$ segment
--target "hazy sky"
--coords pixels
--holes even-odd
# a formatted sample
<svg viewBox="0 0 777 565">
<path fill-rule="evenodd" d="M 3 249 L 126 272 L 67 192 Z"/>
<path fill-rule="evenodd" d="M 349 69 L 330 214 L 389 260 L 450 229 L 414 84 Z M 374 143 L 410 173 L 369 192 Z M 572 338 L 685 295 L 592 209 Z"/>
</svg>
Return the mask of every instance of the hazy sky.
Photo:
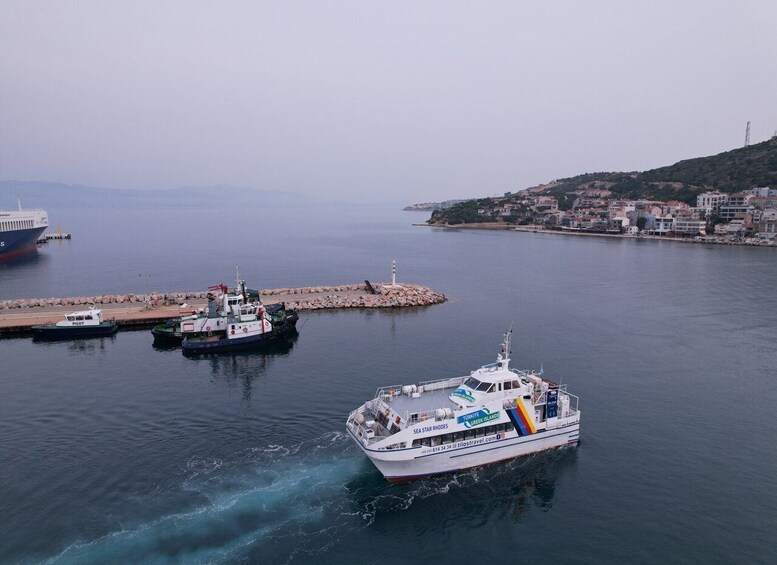
<svg viewBox="0 0 777 565">
<path fill-rule="evenodd" d="M 765 1 L 461 2 L 238 2 L 146 1 L 116 2 L 1 0 L 0 9 L 0 180 L 42 180 L 121 188 L 163 188 L 224 183 L 258 188 L 292 190 L 326 196 L 413 202 L 500 193 L 579 173 L 606 170 L 641 170 L 742 146 L 748 119 L 753 142 L 767 140 L 777 128 L 777 1 Z"/>
</svg>

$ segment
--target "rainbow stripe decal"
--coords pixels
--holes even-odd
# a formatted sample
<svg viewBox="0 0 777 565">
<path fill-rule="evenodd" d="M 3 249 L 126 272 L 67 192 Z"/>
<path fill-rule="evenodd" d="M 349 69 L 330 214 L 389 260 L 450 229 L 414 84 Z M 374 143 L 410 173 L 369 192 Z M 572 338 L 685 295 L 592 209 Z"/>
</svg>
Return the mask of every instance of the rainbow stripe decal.
<svg viewBox="0 0 777 565">
<path fill-rule="evenodd" d="M 537 433 L 532 418 L 530 418 L 527 410 L 522 401 L 519 397 L 516 401 L 516 409 L 508 409 L 506 412 L 519 436 L 525 436 Z"/>
</svg>

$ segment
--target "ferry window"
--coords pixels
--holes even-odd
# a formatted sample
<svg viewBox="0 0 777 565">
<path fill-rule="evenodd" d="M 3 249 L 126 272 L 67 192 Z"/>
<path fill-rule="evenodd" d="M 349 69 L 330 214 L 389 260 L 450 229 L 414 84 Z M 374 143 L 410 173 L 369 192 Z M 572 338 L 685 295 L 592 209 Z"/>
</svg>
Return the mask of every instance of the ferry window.
<svg viewBox="0 0 777 565">
<path fill-rule="evenodd" d="M 488 389 L 493 385 L 490 383 L 481 382 L 478 386 L 477 389 L 479 391 L 488 391 Z"/>
<path fill-rule="evenodd" d="M 67 316 L 67 320 L 70 321 L 74 321 L 75 319 L 75 317 L 73 316 Z"/>
<path fill-rule="evenodd" d="M 421 446 L 421 440 L 419 439 L 415 439 L 414 441 L 413 439 L 412 447 L 417 447 Z"/>
<path fill-rule="evenodd" d="M 431 437 L 424 437 L 426 438 L 422 438 L 421 441 L 422 445 L 427 447 L 431 446 Z"/>
<path fill-rule="evenodd" d="M 475 430 L 465 430 L 464 433 L 464 439 L 470 439 L 474 437 L 475 437 Z"/>
<path fill-rule="evenodd" d="M 521 384 L 520 381 L 516 380 L 515 380 L 513 381 L 512 382 L 512 387 L 513 389 L 517 389 L 521 388 Z"/>
<path fill-rule="evenodd" d="M 76 320 L 83 320 L 83 316 L 79 316 L 81 315 L 77 316 L 76 315 Z"/>
<path fill-rule="evenodd" d="M 469 377 L 464 383 L 464 385 L 474 390 L 475 390 L 480 383 L 480 381 L 473 377 Z"/>
<path fill-rule="evenodd" d="M 446 434 L 442 435 L 442 443 L 452 443 L 453 439 L 453 434 L 449 433 L 450 434 Z"/>
<path fill-rule="evenodd" d="M 433 446 L 437 446 L 441 444 L 441 436 L 434 436 L 431 438 L 432 442 L 431 445 Z"/>
<path fill-rule="evenodd" d="M 504 384 L 503 389 L 506 390 L 511 390 L 512 388 L 512 382 L 510 381 L 505 381 Z"/>
<path fill-rule="evenodd" d="M 484 435 L 484 428 L 476 428 L 475 431 L 475 437 L 483 437 Z"/>
<path fill-rule="evenodd" d="M 85 320 L 91 320 L 93 319 L 92 315 L 87 315 L 86 317 L 85 315 Z"/>
<path fill-rule="evenodd" d="M 457 442 L 462 441 L 464 438 L 464 432 L 455 432 L 454 435 L 454 440 L 452 441 Z"/>
</svg>

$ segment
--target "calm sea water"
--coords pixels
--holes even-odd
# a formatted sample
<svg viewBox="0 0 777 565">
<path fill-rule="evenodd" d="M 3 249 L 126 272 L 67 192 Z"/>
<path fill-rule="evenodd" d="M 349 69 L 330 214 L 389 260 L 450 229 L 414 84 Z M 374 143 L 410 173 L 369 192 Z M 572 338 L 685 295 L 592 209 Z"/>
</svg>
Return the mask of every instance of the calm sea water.
<svg viewBox="0 0 777 565">
<path fill-rule="evenodd" d="M 0 562 L 101 563 L 240 562 L 271 563 L 416 563 L 423 560 L 454 562 L 777 562 L 777 291 L 777 253 L 773 250 L 495 232 L 449 231 L 410 226 L 428 217 L 384 207 L 320 210 L 49 210 L 53 222 L 74 233 L 74 240 L 49 244 L 36 258 L 0 267 L 0 298 L 200 289 L 217 282 L 232 282 L 235 264 L 252 287 L 271 287 L 388 280 L 391 259 L 397 259 L 399 279 L 427 284 L 449 295 L 447 304 L 412 310 L 302 313 L 298 340 L 277 352 L 187 359 L 178 351 L 155 351 L 149 331 L 123 332 L 109 339 L 40 344 L 27 339 L 0 339 Z M 386 383 L 412 382 L 465 373 L 495 359 L 503 330 L 514 329 L 514 367 L 543 369 L 581 397 L 581 446 L 441 478 L 397 486 L 388 485 L 344 434 L 345 415 Z"/>
</svg>

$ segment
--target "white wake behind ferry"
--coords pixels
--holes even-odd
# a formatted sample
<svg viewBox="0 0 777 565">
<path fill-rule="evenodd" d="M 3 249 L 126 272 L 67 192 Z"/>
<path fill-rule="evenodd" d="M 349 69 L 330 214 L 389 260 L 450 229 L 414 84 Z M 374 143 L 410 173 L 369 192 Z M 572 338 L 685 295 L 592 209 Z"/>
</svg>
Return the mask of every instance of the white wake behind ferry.
<svg viewBox="0 0 777 565">
<path fill-rule="evenodd" d="M 402 482 L 489 464 L 549 449 L 578 445 L 580 413 L 578 397 L 568 392 L 565 385 L 559 385 L 544 378 L 542 373 L 509 369 L 511 332 L 507 332 L 497 361 L 473 371 L 471 375 L 414 384 L 381 387 L 373 399 L 366 402 L 349 415 L 346 426 L 349 434 L 389 482 Z"/>
</svg>

